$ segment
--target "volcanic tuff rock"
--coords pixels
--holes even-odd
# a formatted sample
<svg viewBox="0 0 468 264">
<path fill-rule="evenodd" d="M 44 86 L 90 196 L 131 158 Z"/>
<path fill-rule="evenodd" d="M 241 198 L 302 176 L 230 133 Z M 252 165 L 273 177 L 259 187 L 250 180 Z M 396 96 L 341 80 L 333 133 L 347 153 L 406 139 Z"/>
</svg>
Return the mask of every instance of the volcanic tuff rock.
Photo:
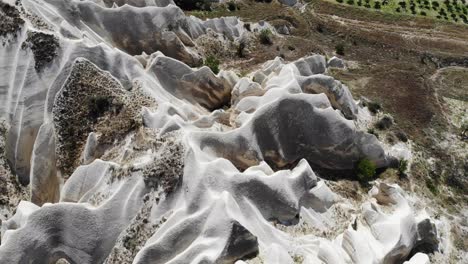
<svg viewBox="0 0 468 264">
<path fill-rule="evenodd" d="M 358 161 L 367 158 L 381 168 L 389 166 L 394 160 L 375 136 L 360 130 L 358 124 L 368 111 L 356 103 L 347 87 L 327 74 L 329 67 L 340 67 L 339 61 L 327 63 L 324 56 L 314 54 L 292 62 L 286 62 L 279 58 L 267 62 L 248 77 L 239 78 L 233 71 L 222 70 L 216 75 L 207 67 L 195 68 L 209 52 L 197 44 L 199 37 L 205 42 L 211 38 L 236 43 L 263 28 L 270 27 L 267 23 L 252 23 L 249 31 L 237 17 L 202 20 L 188 16 L 171 1 L 132 1 L 22 0 L 17 7 L 2 3 L 0 13 L 7 21 L 2 28 L 0 54 L 0 117 L 3 121 L 0 137 L 0 195 L 1 228 L 0 263 L 229 263 L 261 260 L 267 263 L 293 263 L 293 259 L 302 259 L 304 263 L 401 263 L 411 257 L 409 263 L 425 262 L 428 256 L 417 252 L 423 249 L 438 250 L 438 231 L 434 223 L 400 187 L 378 181 L 371 183 L 372 188 L 359 202 L 346 199 L 335 193 L 314 169 L 352 170 Z"/>
</svg>

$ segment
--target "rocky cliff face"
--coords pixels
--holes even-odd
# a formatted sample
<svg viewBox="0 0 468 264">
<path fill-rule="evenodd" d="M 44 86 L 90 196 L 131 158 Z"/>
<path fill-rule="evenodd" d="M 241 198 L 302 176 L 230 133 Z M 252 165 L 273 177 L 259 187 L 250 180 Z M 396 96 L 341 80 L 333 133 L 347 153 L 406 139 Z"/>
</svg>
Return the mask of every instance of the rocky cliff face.
<svg viewBox="0 0 468 264">
<path fill-rule="evenodd" d="M 234 16 L 203 21 L 187 15 L 171 1 L 128 1 L 24 0 L 0 4 L 0 19 L 7 22 L 0 25 L 0 117 L 3 121 L 0 138 L 0 211 L 2 215 L 0 263 L 295 263 L 400 263 L 411 258 L 410 263 L 426 263 L 428 253 L 439 249 L 439 237 L 435 223 L 399 186 L 375 181 L 368 193 L 358 200 L 335 193 L 342 183 L 326 181 L 327 175 L 317 171 L 351 171 L 364 158 L 383 169 L 395 163 L 395 159 L 375 136 L 359 129 L 369 110 L 357 103 L 346 86 L 328 75 L 328 67 L 343 64 L 327 63 L 324 56 L 312 55 L 288 63 L 279 58 L 267 62 L 248 77 L 241 78 L 231 71 L 213 72 L 209 67 L 201 66 L 206 46 L 197 45 L 197 39 L 221 41 L 227 45 L 254 38 L 264 28 L 274 29 L 266 23 L 246 25 Z"/>
</svg>

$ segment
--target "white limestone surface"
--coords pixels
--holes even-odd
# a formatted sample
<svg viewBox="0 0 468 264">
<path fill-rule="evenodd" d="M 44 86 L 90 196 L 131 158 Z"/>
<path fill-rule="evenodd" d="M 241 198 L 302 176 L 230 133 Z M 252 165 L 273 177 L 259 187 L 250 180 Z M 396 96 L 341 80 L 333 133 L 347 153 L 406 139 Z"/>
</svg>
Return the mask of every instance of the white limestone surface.
<svg viewBox="0 0 468 264">
<path fill-rule="evenodd" d="M 23 12 L 0 12 L 8 22 L 17 14 L 23 22 L 0 38 L 0 117 L 7 125 L 5 152 L 11 168 L 22 185 L 29 186 L 32 201 L 21 201 L 14 215 L 1 224 L 0 263 L 177 263 L 293 263 L 299 260 L 306 263 L 427 263 L 427 256 L 419 252 L 421 248 L 438 249 L 437 230 L 429 217 L 416 209 L 399 186 L 376 182 L 360 204 L 333 193 L 315 171 L 352 170 L 359 159 L 368 158 L 381 168 L 391 165 L 393 159 L 374 136 L 360 130 L 354 122 L 361 110 L 345 85 L 327 75 L 327 63 L 322 55 L 313 55 L 288 63 L 278 58 L 268 62 L 253 75 L 255 79 L 239 78 L 230 70 L 215 74 L 207 67 L 193 67 L 202 59 L 194 40 L 210 31 L 233 41 L 245 33 L 243 22 L 233 17 L 203 21 L 186 15 L 171 1 L 130 1 L 22 0 L 17 7 Z M 268 26 L 262 22 L 252 27 Z"/>
</svg>

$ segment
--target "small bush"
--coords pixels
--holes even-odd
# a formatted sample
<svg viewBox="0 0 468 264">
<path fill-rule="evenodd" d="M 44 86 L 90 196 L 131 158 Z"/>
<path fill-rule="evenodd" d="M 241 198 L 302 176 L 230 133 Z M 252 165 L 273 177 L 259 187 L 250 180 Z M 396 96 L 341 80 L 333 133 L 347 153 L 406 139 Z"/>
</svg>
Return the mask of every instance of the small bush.
<svg viewBox="0 0 468 264">
<path fill-rule="evenodd" d="M 244 41 L 241 41 L 237 47 L 237 56 L 241 58 L 243 58 L 245 55 L 245 51 L 244 53 L 246 45 Z"/>
<path fill-rule="evenodd" d="M 375 2 L 374 7 L 376 9 L 381 9 L 381 3 L 379 2 Z"/>
<path fill-rule="evenodd" d="M 391 127 L 393 123 L 393 119 L 389 116 L 383 116 L 376 124 L 376 128 L 378 128 L 380 130 L 385 130 Z"/>
<path fill-rule="evenodd" d="M 206 66 L 210 68 L 213 72 L 214 74 L 218 74 L 219 72 L 219 66 L 220 62 L 216 57 L 212 56 L 208 56 L 204 61 L 204 66 Z"/>
<path fill-rule="evenodd" d="M 336 54 L 343 56 L 344 56 L 344 44 L 342 43 L 340 43 L 336 45 L 335 48 Z"/>
<path fill-rule="evenodd" d="M 358 179 L 362 182 L 367 182 L 371 180 L 372 180 L 375 175 L 376 171 L 376 167 L 374 163 L 365 157 L 364 159 L 362 159 L 358 162 L 356 170 Z"/>
<path fill-rule="evenodd" d="M 408 161 L 404 159 L 400 159 L 402 160 L 399 160 L 398 173 L 400 176 L 405 176 L 406 174 L 407 169 L 408 171 Z"/>
<path fill-rule="evenodd" d="M 347 0 L 347 4 L 350 5 L 354 5 L 354 0 Z"/>
<path fill-rule="evenodd" d="M 374 114 L 375 114 L 381 110 L 382 108 L 380 104 L 381 103 L 375 102 L 370 102 L 366 104 L 368 105 L 367 106 L 370 112 Z"/>
<path fill-rule="evenodd" d="M 395 134 L 395 135 L 399 140 L 403 142 L 407 142 L 408 141 L 408 137 L 407 137 L 406 133 L 405 133 L 402 131 L 397 131 Z"/>
<path fill-rule="evenodd" d="M 343 3 L 343 0 L 335 0 L 339 3 Z"/>
<path fill-rule="evenodd" d="M 232 12 L 238 10 L 239 8 L 237 4 L 238 3 L 236 3 L 233 1 L 229 1 L 227 4 L 228 10 Z"/>
<path fill-rule="evenodd" d="M 264 29 L 260 31 L 259 37 L 260 43 L 261 43 L 265 45 L 269 45 L 273 44 L 272 37 L 272 33 L 270 29 Z"/>
</svg>

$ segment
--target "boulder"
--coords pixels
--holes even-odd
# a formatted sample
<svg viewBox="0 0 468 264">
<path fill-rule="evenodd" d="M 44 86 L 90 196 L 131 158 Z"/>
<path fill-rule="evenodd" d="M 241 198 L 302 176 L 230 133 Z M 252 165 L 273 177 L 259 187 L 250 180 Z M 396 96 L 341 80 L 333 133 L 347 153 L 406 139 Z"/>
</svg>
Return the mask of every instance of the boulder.
<svg viewBox="0 0 468 264">
<path fill-rule="evenodd" d="M 345 68 L 345 64 L 343 60 L 339 58 L 334 56 L 335 57 L 330 58 L 327 63 L 327 67 L 338 68 Z"/>
</svg>

